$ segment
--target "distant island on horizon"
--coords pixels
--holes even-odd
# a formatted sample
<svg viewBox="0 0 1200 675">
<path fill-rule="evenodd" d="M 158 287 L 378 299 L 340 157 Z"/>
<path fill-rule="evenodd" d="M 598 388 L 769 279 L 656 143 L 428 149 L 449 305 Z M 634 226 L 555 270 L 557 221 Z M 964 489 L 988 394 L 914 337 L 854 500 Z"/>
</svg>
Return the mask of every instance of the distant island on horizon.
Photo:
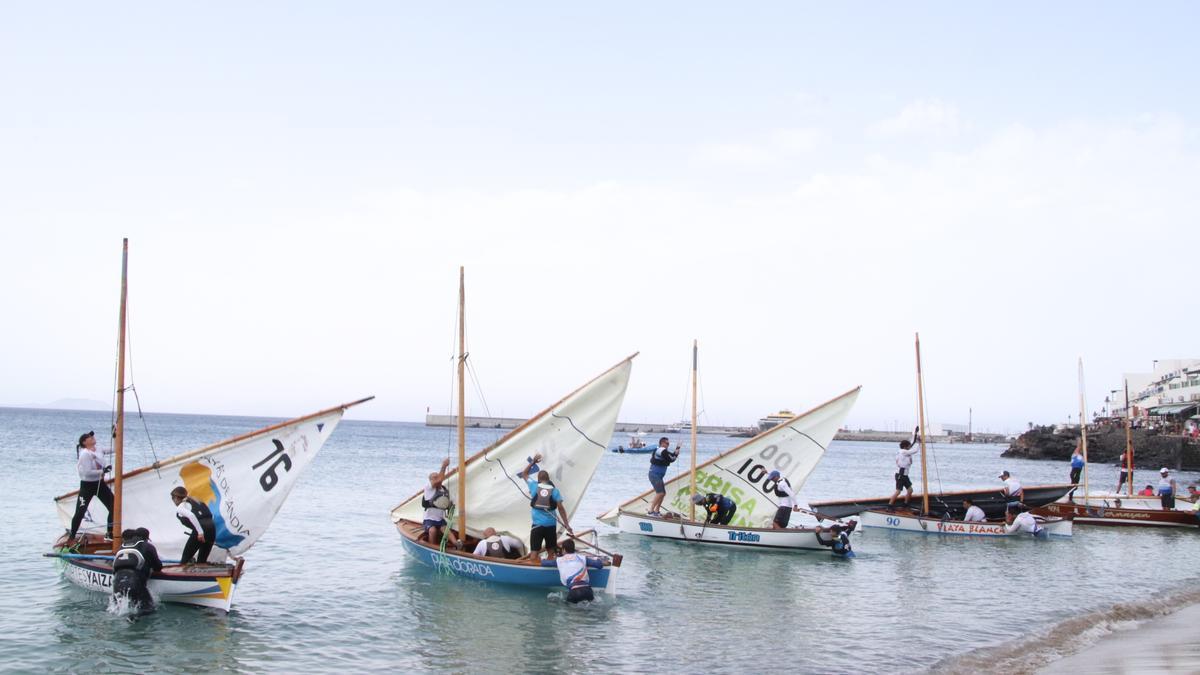
<svg viewBox="0 0 1200 675">
<path fill-rule="evenodd" d="M 44 404 L 31 403 L 21 404 L 14 404 L 6 407 L 37 409 L 78 410 L 89 411 L 109 411 L 112 407 L 110 404 L 90 399 L 76 398 L 63 398 Z"/>
</svg>

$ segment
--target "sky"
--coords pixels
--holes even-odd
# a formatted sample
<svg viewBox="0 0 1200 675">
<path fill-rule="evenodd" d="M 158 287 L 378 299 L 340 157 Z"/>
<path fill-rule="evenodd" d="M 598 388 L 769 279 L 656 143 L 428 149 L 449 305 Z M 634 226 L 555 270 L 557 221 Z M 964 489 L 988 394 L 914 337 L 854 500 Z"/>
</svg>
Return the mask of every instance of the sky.
<svg viewBox="0 0 1200 675">
<path fill-rule="evenodd" d="M 166 412 L 292 416 L 374 394 L 351 418 L 417 421 L 450 408 L 459 265 L 466 268 L 468 346 L 480 393 L 468 397 L 468 413 L 528 417 L 628 355 L 638 352 L 621 420 L 671 423 L 689 415 L 690 347 L 700 340 L 701 423 L 744 426 L 783 407 L 801 411 L 861 384 L 863 391 L 846 424 L 854 428 L 906 428 L 917 417 L 913 334 L 920 332 L 929 420 L 1003 432 L 1078 416 L 1078 359 L 1083 358 L 1089 411 L 1097 411 L 1125 372 L 1150 371 L 1153 359 L 1200 357 L 1197 266 L 1200 169 L 1200 44 L 1193 38 L 1200 10 L 1194 3 L 682 3 L 456 3 L 453 7 L 394 3 L 217 2 L 202 5 L 34 3 L 0 9 L 0 264 L 5 330 L 0 331 L 0 405 L 112 397 L 122 236 L 130 238 L 130 316 L 134 382 L 145 409 Z"/>
</svg>

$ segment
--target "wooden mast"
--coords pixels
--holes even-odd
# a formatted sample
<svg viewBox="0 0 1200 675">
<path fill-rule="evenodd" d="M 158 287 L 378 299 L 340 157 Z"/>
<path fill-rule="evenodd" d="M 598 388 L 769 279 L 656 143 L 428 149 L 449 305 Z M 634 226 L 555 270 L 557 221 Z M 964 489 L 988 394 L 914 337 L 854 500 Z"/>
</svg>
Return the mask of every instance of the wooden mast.
<svg viewBox="0 0 1200 675">
<path fill-rule="evenodd" d="M 113 518 L 112 549 L 114 555 L 120 546 L 120 535 L 122 531 L 122 522 L 123 432 L 125 377 L 125 364 L 127 285 L 128 239 L 124 238 L 123 243 L 118 340 L 118 353 L 115 426 L 113 436 L 114 470 L 112 517 Z"/>
<path fill-rule="evenodd" d="M 1134 495 L 1133 472 L 1133 448 L 1131 434 L 1131 411 L 1129 403 L 1128 390 L 1128 383 L 1126 379 L 1124 383 L 1125 401 L 1126 461 L 1127 481 L 1130 496 Z"/>
<path fill-rule="evenodd" d="M 919 332 L 915 336 L 915 343 L 918 385 L 919 419 L 919 436 L 921 452 L 921 459 L 923 490 L 922 507 L 922 515 L 929 515 L 929 493 L 926 464 L 926 429 L 923 396 L 923 382 L 919 336 Z"/>
<path fill-rule="evenodd" d="M 466 537 L 466 514 L 465 427 L 465 322 L 465 275 L 464 268 L 460 266 L 459 321 L 459 349 L 457 369 L 458 398 L 457 417 L 458 457 L 458 499 L 457 503 L 458 513 L 458 531 L 460 539 Z"/>
<path fill-rule="evenodd" d="M 1089 497 L 1088 463 L 1087 431 L 1086 430 L 1087 423 L 1084 380 L 1082 358 L 1080 357 L 1078 361 L 1079 395 L 1080 415 L 1081 439 L 1080 443 L 1083 459 L 1085 463 L 1083 472 L 1084 484 L 1084 504 L 1087 506 Z"/>
<path fill-rule="evenodd" d="M 696 495 L 696 462 L 697 456 L 696 452 L 697 432 L 697 381 L 698 341 L 694 340 L 693 347 L 692 390 L 691 440 L 690 485 L 689 495 Z M 695 503 L 689 496 L 689 519 L 695 522 Z"/>
</svg>

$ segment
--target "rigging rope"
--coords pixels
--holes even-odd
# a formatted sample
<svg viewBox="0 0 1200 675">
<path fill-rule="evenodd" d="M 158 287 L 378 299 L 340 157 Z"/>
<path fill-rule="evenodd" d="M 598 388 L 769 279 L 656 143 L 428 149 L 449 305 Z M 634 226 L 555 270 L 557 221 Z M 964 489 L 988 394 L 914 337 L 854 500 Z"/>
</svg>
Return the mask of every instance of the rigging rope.
<svg viewBox="0 0 1200 675">
<path fill-rule="evenodd" d="M 127 306 L 126 311 L 126 335 L 128 358 L 129 363 L 128 367 L 130 384 L 127 389 L 133 392 L 138 410 L 139 417 L 142 422 L 151 452 L 154 459 L 153 465 L 158 476 L 161 477 L 159 473 L 158 466 L 159 461 L 143 410 L 140 404 L 140 399 L 137 393 L 135 385 L 132 334 L 130 315 Z"/>
</svg>

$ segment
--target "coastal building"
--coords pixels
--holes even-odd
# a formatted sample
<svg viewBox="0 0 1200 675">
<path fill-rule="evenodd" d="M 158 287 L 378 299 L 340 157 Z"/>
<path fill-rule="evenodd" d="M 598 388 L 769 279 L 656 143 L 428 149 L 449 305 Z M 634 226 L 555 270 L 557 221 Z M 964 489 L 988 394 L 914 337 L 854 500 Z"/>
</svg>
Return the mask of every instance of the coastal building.
<svg viewBox="0 0 1200 675">
<path fill-rule="evenodd" d="M 1133 419 L 1156 417 L 1186 418 L 1195 414 L 1200 406 L 1200 359 L 1162 359 L 1153 362 L 1153 370 L 1149 373 L 1126 373 L 1123 378 L 1129 389 L 1129 405 Z M 1125 386 L 1111 390 L 1107 400 L 1110 417 L 1127 417 L 1130 413 L 1125 409 L 1124 396 Z"/>
</svg>

